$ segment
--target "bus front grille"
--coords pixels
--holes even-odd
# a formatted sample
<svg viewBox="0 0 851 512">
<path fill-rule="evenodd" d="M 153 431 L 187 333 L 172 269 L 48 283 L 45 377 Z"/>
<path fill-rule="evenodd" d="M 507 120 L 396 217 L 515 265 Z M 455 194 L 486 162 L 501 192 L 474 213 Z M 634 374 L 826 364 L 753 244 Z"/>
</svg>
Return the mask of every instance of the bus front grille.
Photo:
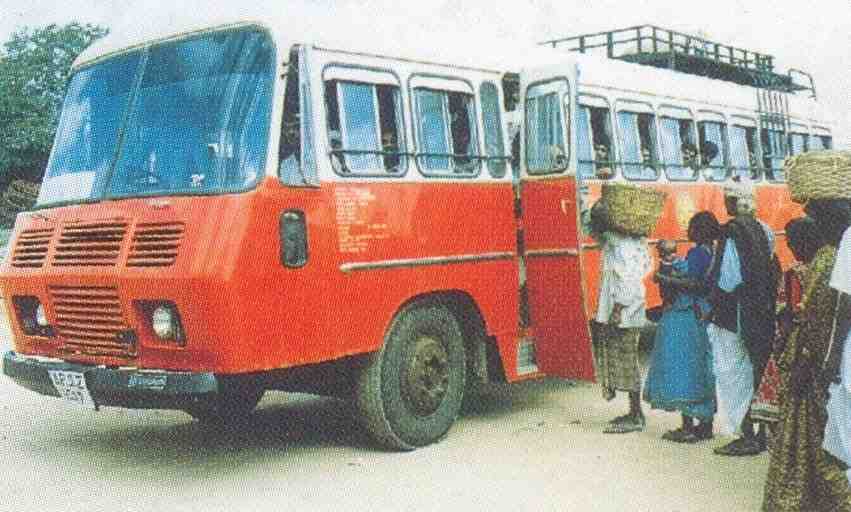
<svg viewBox="0 0 851 512">
<path fill-rule="evenodd" d="M 23 231 L 19 236 L 16 242 L 12 257 L 11 263 L 13 267 L 34 268 L 38 268 L 42 267 L 46 259 L 50 243 L 53 233 L 53 228 L 45 228 L 43 229 L 32 229 Z"/>
<path fill-rule="evenodd" d="M 128 224 L 122 221 L 106 222 L 82 223 L 70 223 L 63 226 L 61 235 L 57 241 L 52 260 L 53 266 L 116 266 L 127 231 Z"/>
<path fill-rule="evenodd" d="M 55 328 L 65 351 L 90 355 L 131 356 L 135 350 L 132 339 L 127 337 L 128 328 L 125 322 L 117 289 L 113 287 L 102 287 L 90 286 L 86 287 L 52 286 L 49 288 L 52 307 L 56 318 Z"/>
<path fill-rule="evenodd" d="M 159 267 L 172 265 L 175 261 L 184 231 L 184 223 L 146 223 L 148 224 L 137 224 L 133 237 L 127 260 L 127 267 Z"/>
</svg>

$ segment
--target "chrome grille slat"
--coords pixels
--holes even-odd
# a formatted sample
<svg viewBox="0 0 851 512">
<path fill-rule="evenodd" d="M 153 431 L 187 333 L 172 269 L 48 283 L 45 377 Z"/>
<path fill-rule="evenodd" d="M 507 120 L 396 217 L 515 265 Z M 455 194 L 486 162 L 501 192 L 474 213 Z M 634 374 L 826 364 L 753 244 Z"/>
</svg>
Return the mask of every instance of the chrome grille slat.
<svg viewBox="0 0 851 512">
<path fill-rule="evenodd" d="M 117 289 L 110 287 L 82 287 L 53 286 L 49 288 L 52 308 L 56 316 L 55 329 L 63 342 L 65 351 L 79 352 L 90 355 L 104 355 L 128 357 L 132 355 L 134 347 L 125 343 L 119 339 L 119 335 L 128 328 L 124 319 Z"/>
</svg>

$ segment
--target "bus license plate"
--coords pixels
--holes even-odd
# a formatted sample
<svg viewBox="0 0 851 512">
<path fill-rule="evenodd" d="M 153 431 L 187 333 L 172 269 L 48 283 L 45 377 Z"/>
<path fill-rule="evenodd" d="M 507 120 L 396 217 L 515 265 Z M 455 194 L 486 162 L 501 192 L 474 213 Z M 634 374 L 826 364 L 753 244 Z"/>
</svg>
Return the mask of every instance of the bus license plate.
<svg viewBox="0 0 851 512">
<path fill-rule="evenodd" d="M 95 409 L 96 405 L 87 387 L 86 382 L 85 375 L 79 372 L 52 370 L 49 373 L 51 380 L 60 397 L 88 408 Z"/>
</svg>

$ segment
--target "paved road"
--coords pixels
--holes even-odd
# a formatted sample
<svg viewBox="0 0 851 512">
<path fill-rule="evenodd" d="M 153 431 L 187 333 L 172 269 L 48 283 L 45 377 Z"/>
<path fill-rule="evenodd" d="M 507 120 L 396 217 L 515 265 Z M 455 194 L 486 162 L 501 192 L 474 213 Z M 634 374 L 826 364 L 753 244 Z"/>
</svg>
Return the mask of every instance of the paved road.
<svg viewBox="0 0 851 512">
<path fill-rule="evenodd" d="M 359 431 L 346 404 L 329 399 L 279 393 L 267 394 L 248 430 L 230 435 L 210 433 L 179 412 L 107 410 L 97 413 L 20 389 L 4 377 L 0 379 L 0 511 L 231 511 L 314 510 L 429 511 L 460 510 L 479 511 L 752 511 L 759 507 L 768 457 L 725 459 L 712 455 L 711 448 L 725 441 L 719 438 L 699 445 L 683 446 L 658 441 L 663 431 L 676 425 L 674 414 L 651 414 L 648 432 L 618 436 L 600 435 L 604 421 L 618 412 L 623 403 L 604 403 L 595 387 L 554 380 L 495 387 L 456 423 L 447 440 L 411 453 L 388 453 L 374 449 Z"/>
</svg>

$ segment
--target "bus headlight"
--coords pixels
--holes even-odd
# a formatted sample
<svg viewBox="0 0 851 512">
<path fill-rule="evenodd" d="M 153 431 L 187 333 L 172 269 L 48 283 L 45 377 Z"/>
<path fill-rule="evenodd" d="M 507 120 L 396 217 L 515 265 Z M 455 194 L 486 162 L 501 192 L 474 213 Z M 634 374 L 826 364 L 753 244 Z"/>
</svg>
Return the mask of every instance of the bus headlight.
<svg viewBox="0 0 851 512">
<path fill-rule="evenodd" d="M 164 340 L 174 339 L 176 333 L 175 324 L 175 320 L 176 316 L 173 311 L 172 308 L 166 305 L 161 305 L 154 309 L 151 316 L 152 328 L 155 334 L 160 338 Z"/>
<path fill-rule="evenodd" d="M 44 306 L 36 296 L 12 296 L 12 303 L 21 329 L 26 336 L 54 337 L 55 333 L 52 327 L 49 325 Z"/>
<path fill-rule="evenodd" d="M 35 320 L 37 325 L 41 327 L 46 327 L 49 325 L 44 306 L 39 302 L 35 311 Z"/>
<path fill-rule="evenodd" d="M 134 301 L 135 308 L 144 326 L 142 330 L 142 337 L 159 342 L 169 342 L 181 346 L 185 345 L 185 335 L 178 309 L 174 302 L 162 300 L 152 301 Z"/>
</svg>

